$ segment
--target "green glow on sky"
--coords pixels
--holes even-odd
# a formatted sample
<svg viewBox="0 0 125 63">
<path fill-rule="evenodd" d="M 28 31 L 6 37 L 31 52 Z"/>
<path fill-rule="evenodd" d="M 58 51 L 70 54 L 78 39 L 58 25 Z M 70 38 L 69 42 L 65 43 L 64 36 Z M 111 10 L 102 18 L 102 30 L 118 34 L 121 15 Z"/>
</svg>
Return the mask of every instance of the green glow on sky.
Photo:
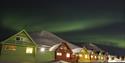
<svg viewBox="0 0 125 63">
<path fill-rule="evenodd" d="M 110 18 L 106 19 L 102 18 L 98 19 L 91 18 L 93 19 L 85 19 L 71 20 L 73 21 L 69 20 L 57 20 L 53 21 L 55 20 L 51 20 L 45 21 L 47 20 L 40 18 L 42 19 L 38 18 L 40 19 L 34 19 L 30 17 L 28 18 L 17 16 L 9 16 L 5 17 L 3 22 L 4 26 L 15 30 L 20 30 L 25 28 L 26 29 L 30 31 L 39 31 L 46 30 L 52 32 L 66 32 L 84 29 L 86 29 L 84 30 L 94 28 L 96 27 L 108 25 L 112 23 L 113 22 L 115 22 Z"/>
<path fill-rule="evenodd" d="M 65 38 L 70 41 L 79 42 L 82 40 L 86 42 L 90 41 L 91 42 L 96 41 L 96 43 L 107 44 L 113 45 L 109 43 L 110 42 L 114 44 L 113 46 L 124 47 L 125 49 L 125 34 L 124 32 L 120 31 L 117 30 L 117 29 L 113 31 L 110 31 L 110 29 L 106 30 L 100 30 L 104 33 L 93 32 L 93 28 L 95 31 L 95 29 L 97 30 L 98 28 L 102 28 L 108 26 L 109 26 L 114 23 L 124 22 L 123 15 L 123 13 L 116 13 L 116 15 L 111 15 L 114 13 L 109 12 L 105 12 L 104 14 L 106 15 L 103 15 L 103 12 L 99 16 L 99 13 L 97 13 L 97 16 L 95 12 L 94 16 L 87 16 L 89 17 L 83 16 L 79 16 L 79 15 L 74 17 L 68 16 L 70 17 L 66 16 L 65 17 L 63 16 L 60 17 L 56 16 L 42 16 L 44 15 L 37 16 L 33 17 L 35 16 L 28 16 L 28 14 L 23 14 L 23 11 L 22 14 L 19 12 L 13 12 L 16 14 L 14 14 L 10 12 L 10 14 L 6 13 L 3 18 L 2 22 L 2 26 L 4 27 L 18 31 L 23 30 L 21 29 L 26 29 L 28 31 L 40 31 L 45 30 L 50 32 L 59 33 L 63 33 L 66 35 L 59 35 L 61 36 L 63 36 L 61 37 L 65 39 Z M 80 33 L 82 34 L 78 34 L 79 32 L 74 33 L 71 32 L 74 32 L 75 31 L 83 31 L 81 32 Z M 88 31 L 88 30 L 92 31 L 88 33 L 84 33 L 84 31 Z M 104 43 L 103 43 L 99 41 L 104 41 L 108 43 Z M 70 34 L 69 35 L 67 34 L 67 36 L 65 33 L 68 33 Z M 121 28 L 123 28 L 122 25 Z M 116 32 L 116 33 L 113 32 L 117 31 Z M 94 14 L 89 14 L 92 15 Z M 38 13 L 40 13 L 39 11 Z M 120 33 L 122 32 L 122 34 Z M 72 33 L 71 35 L 70 32 L 71 33 Z M 118 36 L 117 34 L 118 32 Z"/>
</svg>

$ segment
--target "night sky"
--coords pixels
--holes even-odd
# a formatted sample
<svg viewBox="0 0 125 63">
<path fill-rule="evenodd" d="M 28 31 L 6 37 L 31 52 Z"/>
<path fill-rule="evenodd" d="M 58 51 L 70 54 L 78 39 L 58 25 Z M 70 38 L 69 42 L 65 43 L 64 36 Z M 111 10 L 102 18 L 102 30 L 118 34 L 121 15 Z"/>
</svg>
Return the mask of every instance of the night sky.
<svg viewBox="0 0 125 63">
<path fill-rule="evenodd" d="M 54 0 L 4 0 L 0 2 L 0 26 L 0 27 L 2 30 L 1 34 L 3 34 L 7 29 L 7 31 L 11 30 L 15 31 L 19 31 L 23 29 L 25 29 L 29 32 L 35 32 L 44 30 L 55 33 L 58 36 L 68 41 L 75 42 L 92 42 L 101 44 L 105 44 L 113 46 L 124 47 L 125 49 L 125 15 L 124 10 L 125 12 L 124 0 L 56 0 L 58 1 Z"/>
</svg>

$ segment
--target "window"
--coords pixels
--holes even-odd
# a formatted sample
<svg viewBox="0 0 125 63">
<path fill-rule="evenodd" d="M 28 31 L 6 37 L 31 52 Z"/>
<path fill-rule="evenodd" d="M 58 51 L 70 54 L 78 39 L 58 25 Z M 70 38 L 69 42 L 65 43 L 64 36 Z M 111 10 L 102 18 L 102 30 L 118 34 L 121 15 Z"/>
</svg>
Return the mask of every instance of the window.
<svg viewBox="0 0 125 63">
<path fill-rule="evenodd" d="M 93 58 L 93 55 L 91 55 L 91 58 Z"/>
<path fill-rule="evenodd" d="M 62 53 L 58 52 L 57 53 L 58 56 L 62 56 Z"/>
<path fill-rule="evenodd" d="M 16 40 L 19 41 L 21 40 L 20 37 L 16 37 Z"/>
<path fill-rule="evenodd" d="M 60 49 L 63 49 L 64 47 L 65 46 L 61 46 Z"/>
<path fill-rule="evenodd" d="M 97 57 L 98 56 L 95 56 L 95 60 Z"/>
<path fill-rule="evenodd" d="M 84 55 L 80 54 L 78 55 L 81 57 Z"/>
<path fill-rule="evenodd" d="M 15 51 L 16 50 L 16 46 L 14 45 L 6 45 L 4 46 L 5 50 Z"/>
<path fill-rule="evenodd" d="M 94 54 L 93 50 L 91 53 L 92 54 Z"/>
<path fill-rule="evenodd" d="M 63 49 L 63 47 L 60 47 L 60 49 Z"/>
<path fill-rule="evenodd" d="M 33 48 L 31 47 L 27 47 L 26 50 L 27 55 L 28 54 L 32 54 L 33 52 Z"/>
<path fill-rule="evenodd" d="M 16 39 L 18 41 L 23 41 L 23 37 L 17 36 Z"/>
<path fill-rule="evenodd" d="M 101 55 L 101 59 L 103 60 L 104 59 Z"/>
<path fill-rule="evenodd" d="M 67 57 L 69 58 L 70 57 L 70 53 L 67 53 L 66 56 Z"/>
<path fill-rule="evenodd" d="M 85 55 L 85 58 L 88 58 L 88 55 Z"/>
</svg>

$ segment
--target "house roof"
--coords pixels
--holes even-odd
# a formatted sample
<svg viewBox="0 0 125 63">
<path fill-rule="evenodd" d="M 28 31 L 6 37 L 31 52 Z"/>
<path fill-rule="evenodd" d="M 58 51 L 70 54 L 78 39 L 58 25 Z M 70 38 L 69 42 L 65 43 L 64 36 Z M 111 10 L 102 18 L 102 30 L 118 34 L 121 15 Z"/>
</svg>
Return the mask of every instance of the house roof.
<svg viewBox="0 0 125 63">
<path fill-rule="evenodd" d="M 36 44 L 32 39 L 27 32 L 23 29 L 24 30 L 21 30 L 20 32 L 13 34 L 5 35 L 3 35 L 7 37 L 3 39 L 5 40 L 2 40 L 2 44 L 6 43 L 6 41 L 7 41 L 11 38 L 21 33 L 25 33 L 25 34 L 32 42 L 32 44 L 36 46 Z"/>
<path fill-rule="evenodd" d="M 71 46 L 71 48 L 77 48 L 78 46 L 72 44 L 67 41 L 66 41 L 62 39 L 50 32 L 44 31 L 40 31 L 42 32 L 34 32 L 28 33 L 33 40 L 35 41 L 38 46 L 44 45 L 51 46 L 58 44 L 62 42 L 66 42 L 70 45 L 68 46 Z M 11 32 L 13 31 L 6 33 L 0 35 L 0 42 L 1 42 L 16 34 L 20 32 L 13 32 L 15 31 Z"/>
<path fill-rule="evenodd" d="M 49 32 L 45 31 L 40 31 L 42 32 L 31 32 L 30 34 L 33 39 L 37 44 L 42 45 L 50 45 L 51 46 L 55 44 L 60 43 L 60 41 L 64 41 L 55 35 Z"/>
<path fill-rule="evenodd" d="M 67 42 L 65 43 L 69 46 L 70 50 L 71 48 L 74 53 L 77 49 L 79 49 L 81 48 L 71 43 Z M 63 43 L 59 43 L 54 45 L 50 48 L 50 51 L 54 51 Z"/>
<path fill-rule="evenodd" d="M 116 47 L 109 45 L 100 44 L 92 43 L 73 43 L 77 45 L 77 46 L 84 47 L 85 45 L 86 48 L 92 50 L 101 51 L 107 53 L 111 55 L 124 56 L 125 56 L 125 52 L 124 54 L 125 50 L 125 48 Z"/>
<path fill-rule="evenodd" d="M 62 39 L 54 34 L 50 32 L 44 31 L 40 31 L 42 32 L 34 32 L 30 33 L 30 34 L 33 39 L 39 46 L 42 45 L 55 46 L 53 45 L 60 44 L 61 42 L 65 42 L 69 44 L 68 45 L 72 48 L 76 48 L 79 47 L 73 44 L 68 42 L 68 41 Z"/>
<path fill-rule="evenodd" d="M 72 43 L 75 44 L 80 47 L 83 48 L 84 47 L 90 50 L 100 51 L 104 51 L 95 45 L 96 44 L 90 43 Z"/>
<path fill-rule="evenodd" d="M 68 43 L 64 42 L 62 42 L 58 47 L 57 49 L 56 47 L 56 51 L 63 45 L 65 45 L 71 53 L 72 51 L 72 50 Z"/>
<path fill-rule="evenodd" d="M 94 44 L 96 45 L 100 48 L 107 52 L 109 53 L 107 54 L 120 56 L 125 56 L 125 48 L 122 48 L 109 45 L 99 44 Z"/>
</svg>

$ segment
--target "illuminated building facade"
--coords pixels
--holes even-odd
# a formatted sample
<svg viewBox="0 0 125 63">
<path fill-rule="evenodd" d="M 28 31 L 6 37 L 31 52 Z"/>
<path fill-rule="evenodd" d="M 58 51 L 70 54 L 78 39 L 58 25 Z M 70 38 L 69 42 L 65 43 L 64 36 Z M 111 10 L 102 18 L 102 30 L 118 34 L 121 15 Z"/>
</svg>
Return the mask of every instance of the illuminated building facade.
<svg viewBox="0 0 125 63">
<path fill-rule="evenodd" d="M 1 42 L 1 55 L 4 56 L 4 55 L 11 56 L 25 57 L 28 56 L 26 57 L 30 56 L 29 57 L 33 56 L 33 58 L 36 54 L 36 44 L 35 43 L 29 35 L 25 30 L 23 30 L 18 33 L 14 35 L 12 35 L 7 39 Z"/>
<path fill-rule="evenodd" d="M 74 55 L 73 54 L 72 50 L 68 45 L 68 44 L 64 42 L 63 41 L 55 51 L 55 60 L 57 61 L 61 60 L 71 62 L 76 62 L 77 61 L 77 57 Z"/>
</svg>

